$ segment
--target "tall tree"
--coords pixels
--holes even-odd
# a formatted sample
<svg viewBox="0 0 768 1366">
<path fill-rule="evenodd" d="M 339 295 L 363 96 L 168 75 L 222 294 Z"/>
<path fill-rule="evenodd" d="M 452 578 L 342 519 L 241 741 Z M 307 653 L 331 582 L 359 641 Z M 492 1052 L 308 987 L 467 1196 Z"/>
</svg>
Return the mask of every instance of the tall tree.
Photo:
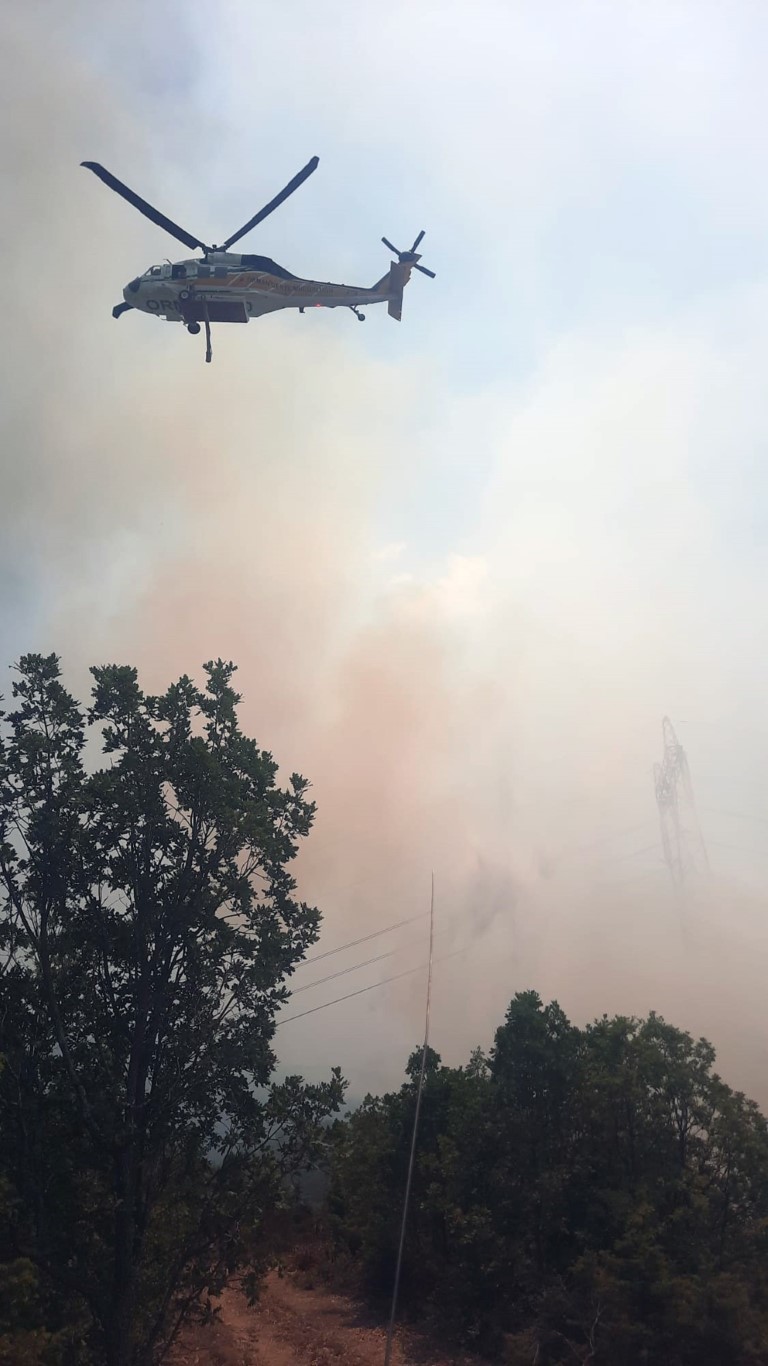
<svg viewBox="0 0 768 1366">
<path fill-rule="evenodd" d="M 341 1077 L 311 1088 L 295 1077 L 272 1087 L 274 1015 L 287 996 L 286 978 L 318 934 L 319 912 L 297 899 L 289 865 L 314 818 L 305 780 L 296 774 L 280 788 L 274 759 L 239 729 L 233 664 L 208 663 L 204 690 L 184 676 L 161 697 L 144 694 L 132 667 L 93 668 L 92 703 L 86 716 L 62 684 L 57 657 L 24 656 L 13 689 L 15 704 L 0 730 L 0 940 L 3 1002 L 0 1042 L 6 1065 L 0 1077 L 2 1161 L 14 1198 L 6 1236 L 60 1295 L 83 1307 L 94 1352 L 111 1366 L 144 1366 L 160 1357 L 185 1313 L 247 1255 L 248 1239 L 278 1199 L 282 1173 L 312 1155 L 322 1122 L 343 1100 Z M 83 759 L 99 742 L 108 762 L 99 768 Z"/>
<path fill-rule="evenodd" d="M 520 992 L 512 1001 L 488 1058 L 475 1049 L 466 1068 L 443 1067 L 435 1054 L 425 1088 L 403 1271 L 402 1307 L 514 1366 L 565 1366 L 576 1361 L 588 1366 L 768 1366 L 768 1125 L 755 1104 L 729 1089 L 714 1072 L 714 1049 L 660 1019 L 604 1018 L 583 1029 L 574 1028 L 556 1002 L 544 1004 L 535 992 Z M 399 1092 L 373 1100 L 335 1127 L 329 1211 L 339 1246 L 352 1252 L 364 1287 L 375 1292 L 390 1286 L 398 1198 L 405 1181 L 415 1054 L 406 1066 L 409 1079 Z"/>
</svg>

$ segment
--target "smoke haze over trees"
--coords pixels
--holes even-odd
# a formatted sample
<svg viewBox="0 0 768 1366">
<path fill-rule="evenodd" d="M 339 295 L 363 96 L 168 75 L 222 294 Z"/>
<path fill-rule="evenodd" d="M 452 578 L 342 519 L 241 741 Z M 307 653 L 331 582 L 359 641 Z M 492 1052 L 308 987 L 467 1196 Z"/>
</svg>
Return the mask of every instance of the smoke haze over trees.
<svg viewBox="0 0 768 1366">
<path fill-rule="evenodd" d="M 264 837 L 294 768 L 310 777 L 318 812 L 291 865 L 296 918 L 264 946 L 267 980 L 237 979 L 255 1007 L 263 1054 L 233 1036 L 232 1104 L 257 1110 L 242 1071 L 298 1073 L 317 1090 L 273 1094 L 273 1105 L 310 1106 L 307 1146 L 338 1088 L 328 1069 L 337 1063 L 355 1095 L 392 1093 L 423 1016 L 418 930 L 412 925 L 386 941 L 393 960 L 365 968 L 354 985 L 398 980 L 272 1034 L 286 967 L 307 1008 L 328 1002 L 302 952 L 322 911 L 322 952 L 424 911 L 436 870 L 438 951 L 432 1035 L 453 1075 L 477 1039 L 489 1040 L 515 992 L 532 985 L 579 1027 L 574 1096 L 583 1098 L 584 1024 L 596 1016 L 662 1017 L 715 1043 L 724 1076 L 767 1110 L 768 798 L 766 522 L 768 517 L 768 179 L 759 173 L 768 114 L 768 6 L 648 0 L 638 5 L 565 0 L 391 0 L 387 7 L 298 0 L 264 9 L 247 1 L 158 0 L 106 6 L 102 0 L 5 0 L 0 51 L 0 236 L 13 250 L 2 284 L 6 349 L 0 369 L 0 666 L 41 647 L 66 659 L 66 692 L 87 698 L 92 660 L 131 660 L 149 702 L 203 659 L 238 660 L 243 732 L 267 738 L 282 767 L 264 796 Z M 12 1363 L 81 1350 L 111 1295 L 119 1196 L 95 1132 L 119 1137 L 117 1076 L 128 1045 L 110 1021 L 108 977 L 139 1019 L 130 966 L 141 949 L 111 912 L 85 900 L 50 951 L 92 1123 L 77 1125 L 69 1096 L 83 1109 L 48 1009 L 38 948 L 13 938 L 0 1086 L 6 1108 L 0 1156 L 0 1336 L 14 1318 Z M 176 248 L 78 165 L 95 157 L 179 221 L 217 239 L 316 152 L 319 173 L 252 238 L 252 246 L 307 277 L 374 281 L 387 266 L 380 235 L 404 242 L 425 226 L 436 287 L 409 287 L 402 328 L 373 311 L 363 329 L 341 310 L 220 329 L 212 368 L 180 328 L 110 312 L 126 282 Z M 687 750 L 711 872 L 677 897 L 665 870 L 651 775 L 668 714 Z M 162 1117 L 153 1115 L 145 1172 L 173 1168 L 173 1214 L 192 1237 L 199 1181 L 206 1181 L 211 1102 L 203 1100 L 185 1153 L 157 1157 Z M 128 815 L 120 795 L 94 783 L 98 722 L 65 791 L 114 803 L 114 823 L 85 861 L 102 862 Z M 144 1250 L 161 1280 L 172 1278 L 163 1199 L 148 1192 Z M 200 1036 L 196 1006 L 182 993 L 159 1079 Z M 275 1195 L 273 1155 L 244 1170 L 256 1226 Z M 590 1324 L 557 1321 L 546 1263 L 547 1306 L 518 1332 L 553 1323 L 584 1354 Z M 730 1265 L 747 1329 L 761 1305 L 746 1253 Z M 199 1265 L 222 1254 L 226 1200 L 197 1243 Z M 52 1277 L 70 1236 L 75 1277 L 102 1307 Z M 498 1089 L 477 1057 L 481 1136 Z M 702 1257 L 684 1271 L 696 1318 L 701 1284 L 715 1285 Z M 648 1255 L 671 1256 L 652 1191 Z M 222 991 L 224 962 L 196 963 L 204 990 Z M 100 674 L 102 694 L 133 696 L 130 675 Z M 621 1044 L 643 1075 L 650 1035 Z M 52 1138 L 30 1150 L 40 1104 Z M 436 1183 L 448 1181 L 448 1150 L 436 1157 Z M 19 1084 L 35 1121 L 19 1126 Z M 625 1229 L 622 1187 L 611 1229 Z M 598 1142 L 596 1172 L 614 1192 Z"/>
<path fill-rule="evenodd" d="M 459 0 L 447 24 L 435 3 L 358 6 L 341 42 L 321 7 L 303 0 L 272 14 L 272 44 L 292 57 L 290 118 L 279 61 L 254 80 L 251 53 L 265 42 L 258 8 L 231 0 L 213 25 L 202 0 L 138 0 L 130 15 L 92 0 L 7 0 L 1 62 L 0 159 L 11 187 L 0 203 L 0 236 L 14 244 L 4 297 L 13 337 L 0 378 L 0 665 L 43 645 L 66 658 L 68 686 L 84 697 L 93 659 L 130 659 L 153 692 L 210 656 L 239 661 L 245 728 L 268 736 L 283 765 L 311 774 L 319 817 L 296 866 L 303 894 L 324 911 L 323 939 L 332 945 L 422 908 L 436 868 L 439 921 L 456 916 L 474 951 L 438 969 L 433 1007 L 448 1061 L 490 1034 L 516 988 L 533 983 L 581 1023 L 601 1011 L 659 1012 L 715 1042 L 728 1076 L 767 1104 L 768 1052 L 763 1041 L 768 740 L 762 683 L 767 623 L 762 510 L 765 503 L 768 194 L 754 166 L 768 102 L 762 62 L 768 16 L 763 6 L 546 4 Z M 174 249 L 171 241 L 78 168 L 85 156 L 99 159 L 172 216 L 204 234 L 241 220 L 314 151 L 322 157 L 317 175 L 252 241 L 290 269 L 316 277 L 373 281 L 383 269 L 380 237 L 426 227 L 439 285 L 410 294 L 402 328 L 373 314 L 363 328 L 339 311 L 222 330 L 209 375 L 191 338 L 149 319 L 110 317 L 124 282 Z M 290 1069 L 320 1079 L 331 1056 L 357 1089 L 391 1090 L 421 1017 L 420 989 L 409 980 L 284 1030 L 280 1051 Z M 662 860 L 651 773 L 665 713 L 682 726 L 714 873 L 683 939 Z M 412 35 L 398 54 L 398 101 L 392 101 L 391 25 Z"/>
</svg>

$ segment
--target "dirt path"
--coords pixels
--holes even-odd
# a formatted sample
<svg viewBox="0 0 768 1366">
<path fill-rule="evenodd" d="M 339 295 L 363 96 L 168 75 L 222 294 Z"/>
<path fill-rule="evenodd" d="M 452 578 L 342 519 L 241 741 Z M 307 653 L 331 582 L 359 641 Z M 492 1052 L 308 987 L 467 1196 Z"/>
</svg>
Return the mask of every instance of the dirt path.
<svg viewBox="0 0 768 1366">
<path fill-rule="evenodd" d="M 288 1275 L 282 1278 L 273 1272 L 267 1281 L 259 1306 L 250 1309 L 240 1291 L 232 1286 L 222 1294 L 220 1322 L 208 1329 L 195 1328 L 184 1336 L 172 1355 L 171 1366 L 384 1366 L 385 1330 L 366 1323 L 350 1300 L 320 1289 L 306 1290 L 299 1288 Z M 399 1342 L 393 1351 L 392 1366 L 429 1366 L 460 1366 L 463 1357 L 433 1356 L 429 1364 L 423 1354 L 406 1356 Z"/>
</svg>

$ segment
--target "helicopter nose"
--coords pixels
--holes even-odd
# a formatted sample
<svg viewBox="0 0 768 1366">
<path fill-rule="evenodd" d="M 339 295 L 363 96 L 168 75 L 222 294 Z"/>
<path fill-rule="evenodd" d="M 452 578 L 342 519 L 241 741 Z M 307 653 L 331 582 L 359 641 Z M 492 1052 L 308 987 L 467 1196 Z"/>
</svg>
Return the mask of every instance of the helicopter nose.
<svg viewBox="0 0 768 1366">
<path fill-rule="evenodd" d="M 133 293 L 138 292 L 141 282 L 139 278 L 136 278 L 130 282 L 127 287 L 127 290 Z"/>
</svg>

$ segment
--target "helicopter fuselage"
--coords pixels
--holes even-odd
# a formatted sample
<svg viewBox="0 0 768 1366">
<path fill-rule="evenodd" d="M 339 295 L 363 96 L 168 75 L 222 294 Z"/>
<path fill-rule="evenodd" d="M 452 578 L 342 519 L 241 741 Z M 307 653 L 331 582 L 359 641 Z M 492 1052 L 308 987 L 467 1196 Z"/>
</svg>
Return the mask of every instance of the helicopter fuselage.
<svg viewBox="0 0 768 1366">
<path fill-rule="evenodd" d="M 351 307 L 387 301 L 389 294 L 389 274 L 371 288 L 307 280 L 294 276 L 269 258 L 247 254 L 213 251 L 204 258 L 155 265 L 127 285 L 123 292 L 125 302 L 132 308 L 174 322 L 199 323 L 207 319 L 211 322 L 247 322 L 252 318 L 285 308 L 326 307 Z"/>
<path fill-rule="evenodd" d="M 124 286 L 123 301 L 112 309 L 114 319 L 133 309 L 170 321 L 183 323 L 193 335 L 205 327 L 207 363 L 212 359 L 211 324 L 221 322 L 244 323 L 255 317 L 292 307 L 302 312 L 308 307 L 348 307 L 360 321 L 366 320 L 359 305 L 387 302 L 389 316 L 399 321 L 402 316 L 403 291 L 413 268 L 433 278 L 435 273 L 420 264 L 418 248 L 424 236 L 423 228 L 408 252 L 399 251 L 386 237 L 381 240 L 395 257 L 387 273 L 370 288 L 302 279 L 291 274 L 270 258 L 251 254 L 234 253 L 229 250 L 297 190 L 317 168 L 319 158 L 315 155 L 274 198 L 220 245 L 208 244 L 171 220 L 96 161 L 80 163 L 139 212 L 186 247 L 202 251 L 203 257 L 153 266 Z"/>
</svg>

